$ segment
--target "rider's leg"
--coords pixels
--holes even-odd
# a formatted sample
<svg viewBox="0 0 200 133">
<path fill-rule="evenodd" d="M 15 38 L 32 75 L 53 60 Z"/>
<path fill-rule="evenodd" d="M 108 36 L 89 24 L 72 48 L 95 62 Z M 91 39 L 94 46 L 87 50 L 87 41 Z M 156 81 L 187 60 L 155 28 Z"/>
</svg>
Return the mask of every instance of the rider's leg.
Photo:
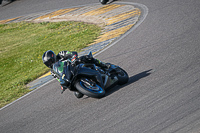
<svg viewBox="0 0 200 133">
<path fill-rule="evenodd" d="M 65 61 L 63 69 L 63 73 L 61 77 L 60 78 L 60 83 L 62 87 L 61 86 L 62 92 L 65 91 L 65 88 L 66 90 L 69 85 L 70 85 L 71 81 L 72 73 L 71 72 L 72 68 L 71 64 L 70 64 L 66 62 Z"/>
</svg>

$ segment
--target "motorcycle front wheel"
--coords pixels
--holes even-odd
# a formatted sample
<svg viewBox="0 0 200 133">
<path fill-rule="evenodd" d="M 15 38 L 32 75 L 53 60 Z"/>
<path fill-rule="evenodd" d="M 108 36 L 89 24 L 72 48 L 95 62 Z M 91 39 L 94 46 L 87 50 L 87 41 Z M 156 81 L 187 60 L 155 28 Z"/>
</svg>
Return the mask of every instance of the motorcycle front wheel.
<svg viewBox="0 0 200 133">
<path fill-rule="evenodd" d="M 105 90 L 101 87 L 95 83 L 91 83 L 88 79 L 84 78 L 83 78 L 79 80 L 75 83 L 75 85 L 76 89 L 83 94 L 89 96 L 89 97 L 98 98 L 102 98 L 105 94 Z"/>
<path fill-rule="evenodd" d="M 121 85 L 126 84 L 128 82 L 129 78 L 129 77 L 126 71 L 121 68 L 118 68 L 118 72 L 119 71 L 117 76 L 118 78 L 118 84 Z"/>
</svg>

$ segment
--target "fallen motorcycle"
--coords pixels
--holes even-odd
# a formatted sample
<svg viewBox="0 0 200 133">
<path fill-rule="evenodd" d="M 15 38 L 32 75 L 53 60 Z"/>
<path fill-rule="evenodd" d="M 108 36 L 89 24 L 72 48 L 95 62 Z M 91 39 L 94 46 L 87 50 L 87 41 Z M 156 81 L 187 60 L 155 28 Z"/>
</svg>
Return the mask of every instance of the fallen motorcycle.
<svg viewBox="0 0 200 133">
<path fill-rule="evenodd" d="M 71 91 L 74 91 L 75 96 L 78 98 L 82 98 L 84 95 L 95 98 L 102 98 L 105 94 L 105 89 L 107 89 L 113 87 L 117 85 L 122 85 L 128 82 L 129 78 L 129 77 L 126 71 L 121 68 L 120 67 L 109 63 L 109 68 L 107 69 L 103 69 L 98 66 L 94 65 L 96 64 L 86 63 L 81 63 L 69 69 L 71 69 L 72 76 L 70 84 L 67 86 L 60 86 L 63 87 L 67 88 Z M 56 64 L 53 67 L 53 71 L 57 71 L 58 67 Z M 93 56 L 91 52 L 88 54 L 89 58 L 93 58 Z M 67 63 L 70 63 L 70 60 L 66 60 L 63 62 Z M 68 65 L 68 67 L 72 66 L 70 65 Z M 68 68 L 64 68 L 64 69 L 68 69 Z"/>
</svg>

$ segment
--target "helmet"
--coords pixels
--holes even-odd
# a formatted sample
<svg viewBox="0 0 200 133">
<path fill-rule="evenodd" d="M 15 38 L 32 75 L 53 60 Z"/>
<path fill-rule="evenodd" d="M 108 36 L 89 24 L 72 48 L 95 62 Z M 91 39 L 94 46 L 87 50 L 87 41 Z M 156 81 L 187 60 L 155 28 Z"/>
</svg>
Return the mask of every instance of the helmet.
<svg viewBox="0 0 200 133">
<path fill-rule="evenodd" d="M 45 52 L 42 57 L 43 62 L 47 67 L 52 68 L 52 66 L 56 61 L 56 55 L 53 51 L 49 50 Z"/>
</svg>

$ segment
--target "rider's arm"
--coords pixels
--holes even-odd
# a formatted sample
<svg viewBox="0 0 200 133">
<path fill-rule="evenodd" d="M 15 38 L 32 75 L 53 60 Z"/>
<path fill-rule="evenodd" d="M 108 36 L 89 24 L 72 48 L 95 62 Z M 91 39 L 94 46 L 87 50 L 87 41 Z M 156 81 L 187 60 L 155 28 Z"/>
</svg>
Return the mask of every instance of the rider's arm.
<svg viewBox="0 0 200 133">
<path fill-rule="evenodd" d="M 72 52 L 66 51 L 62 51 L 58 53 L 57 58 L 58 59 L 68 59 L 72 58 L 73 55 Z"/>
<path fill-rule="evenodd" d="M 66 51 L 62 51 L 58 53 L 57 58 L 58 59 L 71 59 L 78 56 L 78 53 L 74 51 L 72 52 Z"/>
</svg>

